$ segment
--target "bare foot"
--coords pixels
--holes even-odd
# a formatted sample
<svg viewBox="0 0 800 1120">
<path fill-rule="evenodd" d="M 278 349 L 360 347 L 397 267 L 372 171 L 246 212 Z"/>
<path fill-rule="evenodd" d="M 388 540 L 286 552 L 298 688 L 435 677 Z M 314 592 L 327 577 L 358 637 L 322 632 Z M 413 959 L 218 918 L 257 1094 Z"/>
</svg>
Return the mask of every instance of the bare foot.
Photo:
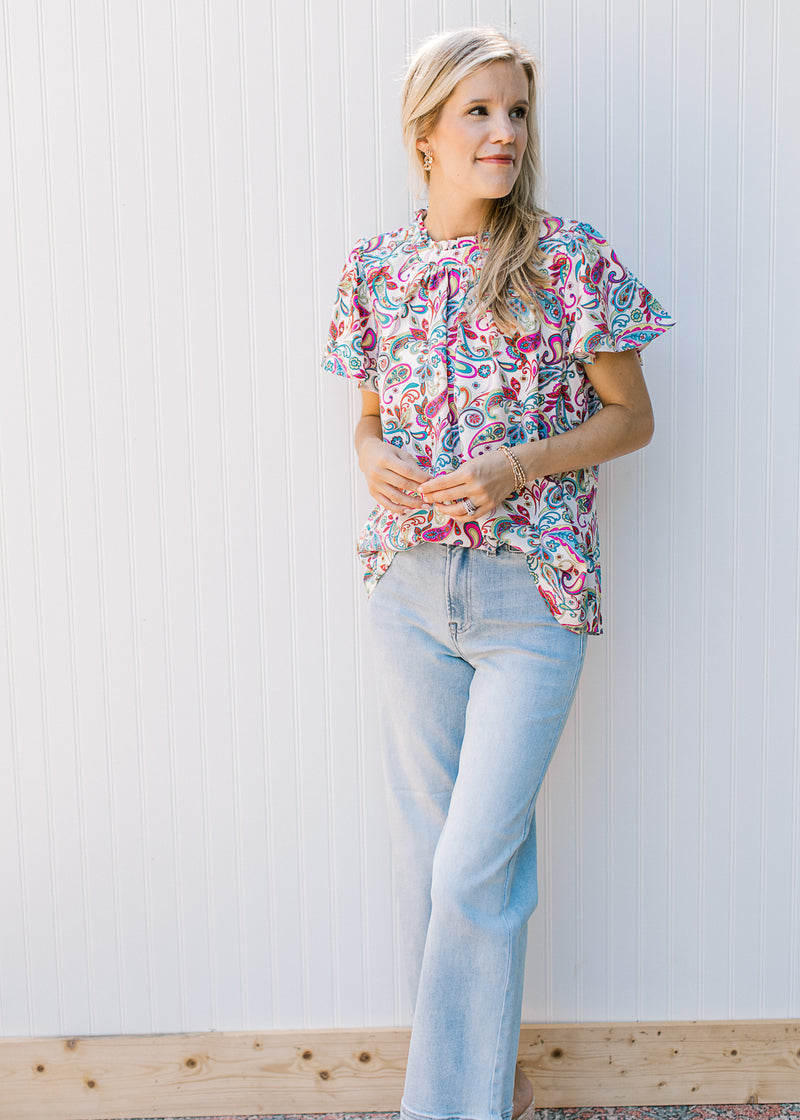
<svg viewBox="0 0 800 1120">
<path fill-rule="evenodd" d="M 515 1070 L 515 1079 L 513 1095 L 513 1103 L 512 1120 L 516 1120 L 529 1107 L 533 1100 L 534 1096 L 533 1086 L 518 1064 Z"/>
</svg>

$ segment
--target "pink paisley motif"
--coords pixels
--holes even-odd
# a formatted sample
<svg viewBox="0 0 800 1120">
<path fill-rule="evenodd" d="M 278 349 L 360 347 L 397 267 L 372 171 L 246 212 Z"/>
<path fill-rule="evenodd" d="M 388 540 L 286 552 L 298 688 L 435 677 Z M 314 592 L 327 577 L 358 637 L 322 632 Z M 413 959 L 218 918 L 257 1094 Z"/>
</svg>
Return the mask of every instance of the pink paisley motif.
<svg viewBox="0 0 800 1120">
<path fill-rule="evenodd" d="M 480 526 L 478 522 L 466 522 L 463 526 L 463 531 L 469 542 L 470 546 L 475 547 L 479 547 L 483 542 L 483 535 Z"/>
<path fill-rule="evenodd" d="M 422 530 L 420 535 L 420 539 L 427 542 L 432 542 L 436 543 L 441 542 L 448 538 L 451 532 L 451 528 L 448 524 L 441 526 L 430 526 Z"/>
<path fill-rule="evenodd" d="M 537 331 L 530 334 L 520 336 L 516 343 L 517 349 L 524 353 L 528 353 L 536 350 L 541 344 L 541 331 Z"/>
</svg>

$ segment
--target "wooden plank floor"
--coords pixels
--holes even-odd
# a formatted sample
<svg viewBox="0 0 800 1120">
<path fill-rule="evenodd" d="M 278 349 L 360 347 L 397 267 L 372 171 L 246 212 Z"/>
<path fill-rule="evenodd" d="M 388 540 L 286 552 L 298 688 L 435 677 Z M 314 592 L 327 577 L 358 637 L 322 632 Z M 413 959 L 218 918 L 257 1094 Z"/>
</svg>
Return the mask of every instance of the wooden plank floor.
<svg viewBox="0 0 800 1120">
<path fill-rule="evenodd" d="M 147 1120 L 166 1117 L 262 1116 L 338 1113 L 394 1112 L 399 1108 L 409 1037 L 407 1029 L 345 1030 L 252 1033 L 238 1032 L 177 1035 L 0 1040 L 0 1120 Z M 800 1102 L 800 1021 L 525 1025 L 521 1033 L 520 1061 L 534 1084 L 539 1109 L 623 1105 L 629 1114 L 637 1106 Z"/>
</svg>

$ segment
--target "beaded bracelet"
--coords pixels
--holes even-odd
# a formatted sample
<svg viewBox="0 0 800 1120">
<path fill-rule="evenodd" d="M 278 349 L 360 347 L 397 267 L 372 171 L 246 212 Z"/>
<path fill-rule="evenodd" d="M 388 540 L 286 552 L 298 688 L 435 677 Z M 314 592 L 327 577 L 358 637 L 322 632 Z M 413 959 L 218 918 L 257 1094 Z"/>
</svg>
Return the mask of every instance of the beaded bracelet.
<svg viewBox="0 0 800 1120">
<path fill-rule="evenodd" d="M 524 487 L 526 483 L 525 473 L 520 462 L 514 453 L 505 445 L 499 445 L 499 449 L 506 457 L 511 465 L 514 476 L 514 486 L 516 492 L 520 492 Z"/>
</svg>

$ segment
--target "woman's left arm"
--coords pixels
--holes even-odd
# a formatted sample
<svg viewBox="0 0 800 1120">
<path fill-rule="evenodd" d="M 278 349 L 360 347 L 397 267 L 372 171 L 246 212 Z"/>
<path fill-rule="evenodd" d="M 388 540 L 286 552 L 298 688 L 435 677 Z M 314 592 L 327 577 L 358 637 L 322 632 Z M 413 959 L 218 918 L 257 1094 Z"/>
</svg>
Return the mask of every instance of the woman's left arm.
<svg viewBox="0 0 800 1120">
<path fill-rule="evenodd" d="M 601 352 L 595 355 L 595 362 L 585 364 L 585 372 L 603 405 L 593 416 L 569 431 L 539 440 L 514 445 L 513 451 L 523 467 L 527 481 L 548 475 L 555 475 L 604 462 L 641 448 L 650 441 L 654 428 L 653 413 L 638 353 L 634 350 L 619 352 Z M 430 480 L 420 487 L 420 493 L 448 516 L 460 522 L 475 520 L 488 516 L 514 489 L 513 468 L 504 453 L 497 449 L 469 460 L 453 472 Z M 463 508 L 463 498 L 469 498 L 477 511 L 472 513 Z"/>
<path fill-rule="evenodd" d="M 639 449 L 649 443 L 654 430 L 653 412 L 637 350 L 629 350 L 618 353 L 601 352 L 596 355 L 594 363 L 584 365 L 585 373 L 604 406 L 590 418 L 570 431 L 514 447 L 514 451 L 524 468 L 527 479 L 560 473 L 601 463 Z"/>
</svg>

